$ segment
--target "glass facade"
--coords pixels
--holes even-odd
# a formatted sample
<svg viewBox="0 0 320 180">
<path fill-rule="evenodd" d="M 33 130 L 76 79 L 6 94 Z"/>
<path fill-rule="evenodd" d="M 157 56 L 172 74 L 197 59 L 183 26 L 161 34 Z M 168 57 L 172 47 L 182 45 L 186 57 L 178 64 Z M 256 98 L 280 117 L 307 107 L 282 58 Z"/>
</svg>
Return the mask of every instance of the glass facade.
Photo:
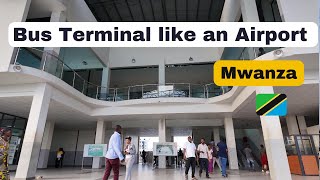
<svg viewBox="0 0 320 180">
<path fill-rule="evenodd" d="M 0 112 L 0 127 L 1 129 L 6 128 L 11 128 L 12 130 L 12 136 L 10 140 L 9 151 L 9 158 L 8 160 L 10 165 L 17 165 L 18 163 L 19 158 L 21 150 L 23 140 L 26 126 L 27 122 L 27 119 L 25 118 L 20 117 Z"/>
</svg>

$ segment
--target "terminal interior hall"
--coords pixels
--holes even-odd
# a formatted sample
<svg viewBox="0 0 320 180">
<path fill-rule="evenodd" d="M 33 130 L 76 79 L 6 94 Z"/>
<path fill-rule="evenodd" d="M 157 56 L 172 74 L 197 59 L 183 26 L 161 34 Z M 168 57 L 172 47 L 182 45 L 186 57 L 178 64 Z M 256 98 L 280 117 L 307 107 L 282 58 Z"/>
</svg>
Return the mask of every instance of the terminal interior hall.
<svg viewBox="0 0 320 180">
<path fill-rule="evenodd" d="M 240 22 L 313 22 L 318 24 L 319 17 L 318 0 L 303 1 L 299 0 L 116 0 L 4 0 L 0 6 L 1 27 L 0 40 L 0 128 L 12 128 L 8 163 L 12 179 L 29 179 L 40 175 L 52 179 L 64 179 L 60 172 L 54 168 L 57 150 L 62 147 L 65 152 L 62 172 L 71 173 L 70 179 L 91 178 L 92 174 L 80 171 L 81 167 L 88 169 L 98 169 L 95 179 L 103 178 L 104 158 L 83 158 L 84 144 L 108 144 L 110 138 L 116 125 L 122 125 L 123 145 L 127 136 L 131 136 L 133 143 L 137 148 L 134 179 L 141 179 L 144 173 L 151 179 L 160 179 L 171 177 L 175 179 L 184 178 L 183 168 L 174 157 L 159 156 L 158 164 L 154 165 L 153 150 L 153 142 L 176 142 L 178 149 L 183 148 L 188 136 L 192 136 L 197 146 L 203 137 L 207 143 L 225 141 L 228 147 L 228 171 L 233 179 L 246 179 L 254 173 L 254 179 L 296 179 L 301 177 L 312 178 L 319 175 L 319 47 L 298 47 L 204 47 L 200 48 L 182 47 L 158 48 L 120 47 L 11 47 L 7 41 L 8 37 L 7 28 L 11 22 L 40 22 L 68 22 Z M 215 62 L 221 60 L 253 61 L 258 60 L 302 60 L 305 68 L 304 83 L 300 86 L 293 87 L 281 86 L 217 86 L 213 80 L 213 67 Z M 258 93 L 272 94 L 277 93 L 286 94 L 288 101 L 287 116 L 258 116 L 255 111 L 255 98 Z M 260 145 L 264 145 L 267 151 L 270 175 L 261 175 Z M 243 150 L 248 143 L 252 150 L 255 166 L 255 172 L 248 172 L 248 164 Z M 147 154 L 147 162 L 144 167 L 141 155 L 143 149 Z M 221 177 L 220 171 L 216 169 L 213 177 Z"/>
</svg>

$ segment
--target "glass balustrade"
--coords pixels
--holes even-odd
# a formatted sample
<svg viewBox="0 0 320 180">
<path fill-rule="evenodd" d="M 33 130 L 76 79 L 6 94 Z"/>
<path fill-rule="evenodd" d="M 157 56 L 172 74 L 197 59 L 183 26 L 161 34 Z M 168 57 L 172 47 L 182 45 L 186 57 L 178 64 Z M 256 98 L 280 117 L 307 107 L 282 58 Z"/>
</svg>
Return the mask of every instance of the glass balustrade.
<svg viewBox="0 0 320 180">
<path fill-rule="evenodd" d="M 81 76 L 81 72 L 77 72 L 71 68 L 58 57 L 48 52 L 34 48 L 19 48 L 17 54 L 14 64 L 19 65 L 27 66 L 41 70 L 51 74 L 62 80 L 80 92 L 89 97 L 105 101 L 118 101 L 140 99 L 156 98 L 175 97 L 205 98 L 215 97 L 226 93 L 231 90 L 232 87 L 221 87 L 211 84 L 204 85 L 187 83 L 167 83 L 163 86 L 159 86 L 158 84 L 148 84 L 117 88 L 108 88 L 97 85 L 87 81 L 86 79 Z"/>
</svg>

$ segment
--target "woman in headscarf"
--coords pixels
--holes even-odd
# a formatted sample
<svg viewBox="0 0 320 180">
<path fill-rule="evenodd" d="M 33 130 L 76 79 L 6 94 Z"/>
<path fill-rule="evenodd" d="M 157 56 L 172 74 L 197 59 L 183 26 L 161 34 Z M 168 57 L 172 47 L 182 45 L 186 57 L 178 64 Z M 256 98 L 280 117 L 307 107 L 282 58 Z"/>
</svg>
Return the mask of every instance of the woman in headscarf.
<svg viewBox="0 0 320 180">
<path fill-rule="evenodd" d="M 12 133 L 11 129 L 6 128 L 1 132 L 0 143 L 0 176 L 1 180 L 10 180 L 10 178 L 8 166 L 8 158 L 9 142 L 10 138 L 12 134 Z"/>
</svg>

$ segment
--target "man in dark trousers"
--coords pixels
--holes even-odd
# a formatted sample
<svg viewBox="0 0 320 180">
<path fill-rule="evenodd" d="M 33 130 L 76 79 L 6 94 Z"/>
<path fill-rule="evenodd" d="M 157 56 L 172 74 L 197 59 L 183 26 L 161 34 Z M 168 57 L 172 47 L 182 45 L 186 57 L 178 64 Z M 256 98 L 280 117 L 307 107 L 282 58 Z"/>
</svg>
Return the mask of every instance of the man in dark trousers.
<svg viewBox="0 0 320 180">
<path fill-rule="evenodd" d="M 183 149 L 184 153 L 184 158 L 186 161 L 185 178 L 187 180 L 188 178 L 188 172 L 191 164 L 192 170 L 192 180 L 196 180 L 195 175 L 195 170 L 197 155 L 196 151 L 196 147 L 192 140 L 192 138 L 190 135 L 188 138 L 188 142 L 186 142 Z"/>
<path fill-rule="evenodd" d="M 114 175 L 114 180 L 118 180 L 119 178 L 119 176 L 120 160 L 122 164 L 124 162 L 124 158 L 121 151 L 122 147 L 121 138 L 121 133 L 122 129 L 120 125 L 117 125 L 114 133 L 111 137 L 109 141 L 108 152 L 107 150 L 106 159 L 106 169 L 104 175 L 103 180 L 107 180 L 109 178 L 111 171 L 111 169 L 113 169 Z"/>
</svg>

